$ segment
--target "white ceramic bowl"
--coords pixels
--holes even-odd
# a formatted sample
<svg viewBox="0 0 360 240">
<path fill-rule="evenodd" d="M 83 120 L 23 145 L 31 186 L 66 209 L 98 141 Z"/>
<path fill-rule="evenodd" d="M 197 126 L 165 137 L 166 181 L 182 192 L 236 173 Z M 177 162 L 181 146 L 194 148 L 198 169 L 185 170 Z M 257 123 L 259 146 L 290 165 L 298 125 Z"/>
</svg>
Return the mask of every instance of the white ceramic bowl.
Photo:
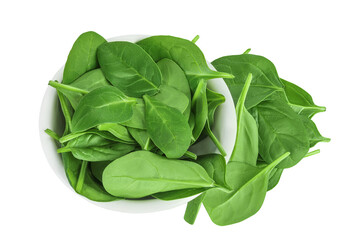
<svg viewBox="0 0 360 240">
<path fill-rule="evenodd" d="M 155 212 L 172 208 L 183 204 L 194 198 L 195 196 L 177 200 L 169 201 L 164 201 L 156 199 L 142 200 L 120 200 L 109 202 L 98 202 L 92 201 L 76 193 L 69 184 L 63 166 L 61 155 L 56 152 L 57 148 L 55 141 L 44 132 L 48 127 L 58 133 L 62 133 L 64 126 L 62 114 L 57 96 L 56 90 L 49 86 L 44 95 L 41 107 L 39 123 L 40 138 L 45 155 L 48 162 L 55 173 L 65 185 L 79 197 L 82 197 L 88 201 L 98 206 L 108 209 L 122 212 L 135 213 Z M 221 104 L 215 114 L 215 122 L 212 130 L 221 143 L 227 153 L 226 160 L 228 160 L 234 146 L 236 134 L 236 115 L 234 106 L 231 95 L 225 83 L 222 79 L 213 79 L 208 81 L 208 88 L 220 93 L 224 95 L 226 99 L 225 103 Z M 217 148 L 208 137 L 192 147 L 192 151 L 198 154 L 212 153 L 217 152 Z M 143 35 L 129 35 L 108 39 L 108 41 L 123 41 L 136 42 L 148 36 Z M 63 67 L 54 75 L 53 80 L 62 81 L 63 71 Z M 210 63 L 209 66 L 213 68 Z"/>
</svg>

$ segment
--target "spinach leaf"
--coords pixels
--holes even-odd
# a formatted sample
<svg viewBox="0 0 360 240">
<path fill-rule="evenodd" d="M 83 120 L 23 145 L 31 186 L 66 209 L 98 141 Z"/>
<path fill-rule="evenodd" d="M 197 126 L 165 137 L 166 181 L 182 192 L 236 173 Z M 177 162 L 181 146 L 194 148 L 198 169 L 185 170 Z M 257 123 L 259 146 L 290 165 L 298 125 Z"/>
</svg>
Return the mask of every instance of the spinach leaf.
<svg viewBox="0 0 360 240">
<path fill-rule="evenodd" d="M 187 96 L 189 104 L 190 102 L 191 102 L 191 92 L 188 81 L 185 74 L 181 68 L 173 61 L 169 59 L 165 58 L 157 62 L 157 64 L 161 72 L 163 79 L 161 84 L 166 85 L 174 88 L 180 91 Z M 190 103 L 183 114 L 188 118 L 192 109 Z"/>
<path fill-rule="evenodd" d="M 257 125 L 255 120 L 247 110 L 245 106 L 245 103 L 247 95 L 248 94 L 252 79 L 252 74 L 250 73 L 247 77 L 245 82 L 244 87 L 239 97 L 236 105 L 237 125 L 237 131 L 235 143 L 234 148 L 229 161 L 235 161 L 240 162 L 247 163 L 253 166 L 256 166 L 257 159 L 259 146 L 258 141 L 258 130 Z"/>
<path fill-rule="evenodd" d="M 127 121 L 131 118 L 132 114 L 132 106 L 136 103 L 136 99 L 127 97 L 121 91 L 114 87 L 110 86 L 105 87 L 97 88 L 84 96 L 81 100 L 73 116 L 72 121 L 72 132 L 79 132 L 84 131 L 91 128 L 104 123 L 121 123 Z"/>
<path fill-rule="evenodd" d="M 161 200 L 168 201 L 180 199 L 196 195 L 197 194 L 201 193 L 209 189 L 210 188 L 188 188 L 190 189 L 172 190 L 174 191 L 161 192 L 153 194 L 152 196 L 156 198 Z"/>
<path fill-rule="evenodd" d="M 153 95 L 158 92 L 162 77 L 159 68 L 150 56 L 139 46 L 133 43 L 120 41 L 118 42 L 111 42 L 103 44 L 99 47 L 97 54 L 99 63 L 104 74 L 109 81 L 127 95 L 133 97 L 142 97 L 144 94 Z"/>
<path fill-rule="evenodd" d="M 286 152 L 291 152 L 290 156 L 276 167 L 280 168 L 288 168 L 297 164 L 305 155 L 309 149 L 309 140 L 307 132 L 302 120 L 296 112 L 294 112 L 284 99 L 274 94 L 272 97 L 258 105 L 253 111 L 257 115 L 259 139 L 259 153 L 264 161 L 268 164 L 275 160 L 277 156 Z"/>
<path fill-rule="evenodd" d="M 230 91 L 233 98 L 234 104 L 236 104 L 244 86 L 246 78 L 250 72 L 253 77 L 252 83 L 246 99 L 245 105 L 247 109 L 254 107 L 276 91 L 283 91 L 283 85 L 279 78 L 275 67 L 271 61 L 261 56 L 246 54 L 227 56 L 214 60 L 212 64 L 217 70 L 227 72 L 236 76 L 232 79 L 224 79 Z"/>
<path fill-rule="evenodd" d="M 102 176 L 104 169 L 113 161 L 99 161 L 97 162 L 90 162 L 90 168 L 93 175 L 98 181 L 102 182 Z"/>
<path fill-rule="evenodd" d="M 221 104 L 225 102 L 225 97 L 221 94 L 211 90 L 207 88 L 206 90 L 206 94 L 208 109 L 208 117 L 210 126 L 212 126 L 214 122 L 214 118 L 216 110 Z"/>
<path fill-rule="evenodd" d="M 245 163 L 233 161 L 228 163 L 227 168 L 226 181 L 233 190 L 229 194 L 216 188 L 207 191 L 204 198 L 203 203 L 212 221 L 216 224 L 221 226 L 233 224 L 241 221 L 255 214 L 261 207 L 267 191 L 270 172 L 277 165 L 289 156 L 289 153 L 285 153 L 270 164 L 262 169 Z"/>
<path fill-rule="evenodd" d="M 134 150 L 136 146 L 132 145 L 111 141 L 94 134 L 86 134 L 79 137 L 69 141 L 65 147 L 57 149 L 59 153 L 66 152 L 70 152 L 78 159 L 89 161 L 102 161 L 113 160 L 122 156 Z"/>
<path fill-rule="evenodd" d="M 122 123 L 122 125 L 133 128 L 142 129 L 146 129 L 145 120 L 145 105 L 143 99 L 136 98 L 136 103 L 133 107 L 133 114 L 129 121 Z"/>
<path fill-rule="evenodd" d="M 273 168 L 270 173 L 268 185 L 267 191 L 269 191 L 273 189 L 278 183 L 282 174 L 283 170 L 284 169 Z"/>
<path fill-rule="evenodd" d="M 65 143 L 71 140 L 79 137 L 86 134 L 95 134 L 103 138 L 116 142 L 120 142 L 125 143 L 132 144 L 135 142 L 126 142 L 116 137 L 112 134 L 108 132 L 96 130 L 97 129 L 90 129 L 84 132 L 72 133 L 71 133 L 64 136 L 59 139 L 60 144 L 61 143 Z"/>
<path fill-rule="evenodd" d="M 97 50 L 100 45 L 106 42 L 104 38 L 98 34 L 90 31 L 91 32 L 86 32 L 80 35 L 72 47 L 68 56 L 64 69 L 62 82 L 65 84 L 70 84 L 82 75 L 87 72 L 94 69 L 98 68 L 99 65 L 97 60 L 96 53 Z"/>
<path fill-rule="evenodd" d="M 144 94 L 145 108 L 146 128 L 149 135 L 151 139 L 158 148 L 169 158 L 180 158 L 186 152 L 190 145 L 191 137 L 191 133 L 190 128 L 184 115 L 180 111 L 154 99 Z"/>
<path fill-rule="evenodd" d="M 190 224 L 192 225 L 194 224 L 199 211 L 201 206 L 201 204 L 205 196 L 205 194 L 202 194 L 197 197 L 189 202 L 188 202 L 186 210 L 184 216 L 184 220 Z"/>
<path fill-rule="evenodd" d="M 122 157 L 114 161 L 107 166 L 103 173 L 103 184 L 106 190 L 113 195 L 128 198 L 139 198 L 154 194 L 154 193 L 189 188 L 206 188 L 214 186 L 214 181 L 209 177 L 204 169 L 198 164 L 188 161 L 182 161 L 169 159 L 147 151 L 136 151 Z"/>
<path fill-rule="evenodd" d="M 147 131 L 142 129 L 130 128 L 129 126 L 128 130 L 131 135 L 135 140 L 141 147 L 144 150 L 152 150 L 155 146 L 151 140 L 149 135 Z"/>
<path fill-rule="evenodd" d="M 226 167 L 226 163 L 225 159 L 222 155 L 216 154 L 206 154 L 208 155 L 203 155 L 198 157 L 196 163 L 200 164 L 206 171 L 210 177 L 214 180 L 217 185 L 224 188 L 228 188 L 228 186 L 226 183 L 225 179 Z"/>
<path fill-rule="evenodd" d="M 82 97 L 87 93 L 97 88 L 110 85 L 108 82 L 100 69 L 96 69 L 85 73 L 81 76 L 68 85 L 69 86 L 84 90 L 83 92 L 73 90 L 59 87 L 57 89 L 63 93 L 70 102 L 73 108 L 76 109 Z"/>
<path fill-rule="evenodd" d="M 206 94 L 206 84 L 205 80 L 201 80 L 198 85 L 193 96 L 192 101 L 192 111 L 194 115 L 194 127 L 192 133 L 194 139 L 197 140 L 202 132 L 205 126 L 206 122 L 208 118 L 208 108 Z"/>
<path fill-rule="evenodd" d="M 282 82 L 284 86 L 285 93 L 290 105 L 293 109 L 295 111 L 300 114 L 305 116 L 311 118 L 317 113 L 326 111 L 325 107 L 315 105 L 312 98 L 310 94 L 309 94 L 304 90 L 298 86 L 294 84 L 283 79 L 281 79 Z"/>
<path fill-rule="evenodd" d="M 309 141 L 310 147 L 310 148 L 315 146 L 317 143 L 322 142 L 330 142 L 330 138 L 323 137 L 318 130 L 315 123 L 310 119 L 306 116 L 302 116 L 299 116 L 303 123 L 307 133 Z"/>
<path fill-rule="evenodd" d="M 145 50 L 156 62 L 164 58 L 170 59 L 180 66 L 180 68 L 184 71 L 189 82 L 190 88 L 193 90 L 195 90 L 198 84 L 201 79 L 207 80 L 215 78 L 232 78 L 233 76 L 227 73 L 218 72 L 211 70 L 207 64 L 204 56 L 200 49 L 192 42 L 188 40 L 180 38 L 169 36 L 151 36 L 153 37 L 146 38 L 136 43 Z"/>
<path fill-rule="evenodd" d="M 111 133 L 112 135 L 121 140 L 121 142 L 129 143 L 130 144 L 135 143 L 134 139 L 131 137 L 126 127 L 116 123 L 105 123 L 97 126 L 98 130 L 103 131 L 107 131 Z"/>
<path fill-rule="evenodd" d="M 185 115 L 185 110 L 190 109 L 190 105 L 189 98 L 184 94 L 180 91 L 172 87 L 166 85 L 162 85 L 161 84 L 159 93 L 158 93 L 152 97 L 152 98 L 157 100 L 169 106 L 179 110 L 179 111 Z"/>
</svg>

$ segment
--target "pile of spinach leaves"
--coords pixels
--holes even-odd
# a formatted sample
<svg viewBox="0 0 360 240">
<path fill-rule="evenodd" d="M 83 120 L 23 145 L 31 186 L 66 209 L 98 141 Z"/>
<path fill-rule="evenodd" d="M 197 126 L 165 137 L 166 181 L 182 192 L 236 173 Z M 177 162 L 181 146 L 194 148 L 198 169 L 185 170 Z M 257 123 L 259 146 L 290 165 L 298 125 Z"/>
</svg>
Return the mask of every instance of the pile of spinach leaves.
<svg viewBox="0 0 360 240">
<path fill-rule="evenodd" d="M 153 36 L 134 43 L 124 41 L 108 42 L 96 32 L 87 32 L 80 35 L 73 45 L 65 65 L 62 82 L 50 81 L 49 85 L 56 88 L 65 123 L 64 131 L 60 134 L 48 129 L 44 130 L 59 143 L 58 153 L 62 155 L 65 171 L 70 184 L 76 192 L 91 200 L 104 202 L 122 199 L 140 199 L 156 198 L 167 201 L 198 195 L 195 199 L 189 202 L 184 217 L 188 223 L 193 224 L 201 205 L 204 205 L 212 221 L 219 225 L 227 225 L 242 221 L 256 213 L 260 208 L 267 192 L 276 186 L 284 169 L 294 166 L 303 158 L 318 153 L 320 150 L 310 151 L 318 142 L 328 142 L 328 138 L 322 137 L 311 118 L 317 113 L 325 111 L 324 107 L 315 105 L 310 95 L 298 86 L 278 77 L 275 67 L 270 61 L 263 57 L 246 53 L 239 55 L 222 57 L 212 62 L 217 71 L 209 69 L 203 54 L 195 43 L 198 37 L 192 41 L 170 36 Z M 225 100 L 224 96 L 207 88 L 207 81 L 214 78 L 223 78 L 229 88 L 236 106 L 237 120 L 236 142 L 228 164 L 225 160 L 225 151 L 211 130 L 216 110 Z M 209 136 L 221 153 L 198 156 L 189 150 L 190 146 Z"/>
</svg>

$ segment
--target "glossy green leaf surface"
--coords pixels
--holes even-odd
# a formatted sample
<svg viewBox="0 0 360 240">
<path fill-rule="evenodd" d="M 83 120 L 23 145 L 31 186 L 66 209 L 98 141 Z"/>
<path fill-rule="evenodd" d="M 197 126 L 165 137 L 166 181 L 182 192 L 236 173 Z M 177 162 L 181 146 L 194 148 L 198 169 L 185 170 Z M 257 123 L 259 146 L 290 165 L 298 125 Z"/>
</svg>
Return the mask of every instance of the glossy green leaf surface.
<svg viewBox="0 0 360 240">
<path fill-rule="evenodd" d="M 95 69 L 85 73 L 68 85 L 70 86 L 85 90 L 90 92 L 91 91 L 97 88 L 110 85 L 108 81 L 105 78 L 105 77 L 100 69 Z M 70 102 L 73 108 L 76 109 L 81 99 L 84 95 L 84 93 L 76 92 L 60 88 L 58 90 L 62 92 Z"/>
<path fill-rule="evenodd" d="M 133 128 L 128 127 L 128 130 L 131 135 L 135 140 L 141 147 L 144 150 L 150 150 L 154 148 L 155 146 L 151 140 L 149 135 L 147 131 L 146 130 Z"/>
<path fill-rule="evenodd" d="M 285 153 L 270 164 L 264 168 L 260 168 L 244 163 L 232 161 L 227 166 L 226 180 L 230 187 L 235 190 L 227 193 L 218 189 L 211 189 L 206 192 L 203 203 L 211 219 L 215 224 L 223 226 L 233 224 L 241 221 L 255 214 L 261 207 L 265 197 L 268 187 L 269 176 L 273 168 L 280 163 L 287 157 L 289 156 L 289 153 Z"/>
<path fill-rule="evenodd" d="M 101 131 L 107 131 L 117 138 L 121 140 L 123 142 L 133 144 L 131 143 L 135 143 L 134 139 L 131 137 L 126 127 L 116 123 L 105 123 L 97 126 L 97 129 Z"/>
<path fill-rule="evenodd" d="M 103 172 L 107 165 L 108 165 L 113 161 L 99 161 L 95 162 L 91 162 L 90 165 L 90 169 L 93 175 L 98 181 L 102 182 L 102 176 Z"/>
<path fill-rule="evenodd" d="M 82 75 L 87 72 L 91 70 L 95 69 L 99 67 L 96 54 L 98 47 L 107 41 L 104 38 L 98 34 L 90 31 L 91 32 L 86 32 L 80 35 L 72 47 L 68 56 L 64 69 L 62 82 L 65 84 L 70 84 Z"/>
<path fill-rule="evenodd" d="M 185 214 L 184 215 L 184 220 L 188 223 L 192 225 L 194 224 L 199 211 L 201 206 L 201 204 L 205 196 L 205 194 L 201 194 L 201 195 L 197 197 L 189 202 L 188 202 Z"/>
<path fill-rule="evenodd" d="M 196 163 L 200 164 L 206 171 L 210 177 L 214 180 L 217 185 L 226 188 L 228 187 L 225 180 L 226 168 L 226 163 L 225 159 L 222 155 L 218 154 L 206 154 L 208 155 L 203 155 L 198 157 L 196 161 Z"/>
<path fill-rule="evenodd" d="M 246 78 L 250 72 L 253 77 L 252 83 L 246 99 L 245 105 L 248 109 L 255 106 L 272 94 L 277 91 L 283 91 L 283 85 L 279 78 L 275 67 L 272 62 L 265 58 L 264 57 L 250 54 L 243 54 L 241 55 L 226 56 L 215 60 L 211 63 L 217 70 L 227 72 L 236 76 L 232 79 L 224 79 L 230 91 L 233 98 L 234 104 L 236 104 L 243 88 L 245 83 Z"/>
<path fill-rule="evenodd" d="M 297 164 L 307 153 L 309 149 L 309 143 L 307 131 L 302 121 L 299 117 L 297 113 L 292 110 L 285 100 L 274 95 L 272 98 L 263 102 L 257 106 L 255 111 L 258 119 L 259 145 L 259 153 L 265 162 L 270 163 L 276 159 L 279 154 L 290 152 L 290 156 L 284 161 L 278 165 L 278 168 L 288 168 Z"/>
<path fill-rule="evenodd" d="M 145 120 L 145 104 L 143 100 L 144 99 L 137 98 L 136 101 L 136 103 L 133 107 L 133 114 L 131 118 L 127 121 L 121 124 L 128 127 L 130 127 L 140 129 L 146 129 Z"/>
<path fill-rule="evenodd" d="M 306 116 L 300 116 L 300 118 L 302 121 L 306 130 L 308 136 L 310 147 L 310 148 L 315 146 L 317 143 L 322 142 L 330 142 L 330 138 L 327 138 L 322 136 L 317 128 L 316 124 L 310 119 Z"/>
<path fill-rule="evenodd" d="M 149 135 L 154 144 L 169 158 L 180 158 L 186 152 L 190 145 L 191 137 L 191 132 L 186 118 L 180 111 L 154 99 L 146 95 L 144 97 L 145 104 L 145 108 L 146 128 Z"/>
<path fill-rule="evenodd" d="M 147 151 L 137 151 L 129 154 L 114 161 L 107 166 L 103 173 L 103 183 L 106 191 L 115 196 L 119 196 L 129 198 L 141 198 L 155 193 L 190 188 L 195 188 L 214 187 L 214 182 L 207 174 L 205 170 L 198 164 L 188 161 L 182 161 L 169 159 Z"/>
<path fill-rule="evenodd" d="M 208 108 L 206 94 L 206 82 L 203 80 L 201 80 L 198 85 L 193 96 L 192 101 L 192 112 L 194 115 L 194 127 L 192 133 L 194 139 L 197 140 L 202 132 L 205 126 L 206 122 L 208 118 Z"/>
<path fill-rule="evenodd" d="M 151 36 L 153 37 L 146 38 L 136 43 L 145 50 L 156 62 L 164 58 L 170 59 L 180 66 L 180 67 L 185 73 L 189 82 L 190 88 L 193 90 L 195 90 L 200 79 L 208 80 L 214 78 L 228 78 L 234 77 L 230 74 L 217 72 L 210 69 L 201 50 L 197 46 L 197 45 L 190 41 L 185 39 L 169 36 Z"/>
<path fill-rule="evenodd" d="M 61 148 L 61 152 L 62 151 L 68 150 L 78 159 L 89 161 L 104 161 L 113 160 L 118 158 L 134 150 L 136 146 L 123 143 L 115 142 L 111 141 L 100 136 L 95 134 L 85 134 L 68 142 L 65 148 Z"/>
<path fill-rule="evenodd" d="M 154 99 L 178 110 L 185 115 L 185 111 L 190 108 L 190 102 L 188 97 L 180 91 L 170 86 L 166 85 L 161 85 L 158 93 L 152 97 Z"/>
<path fill-rule="evenodd" d="M 216 109 L 223 103 L 225 102 L 225 97 L 221 94 L 216 92 L 209 89 L 206 89 L 206 93 L 208 109 L 208 118 L 210 126 L 212 126 L 214 122 Z"/>
<path fill-rule="evenodd" d="M 273 168 L 271 171 L 269 178 L 268 187 L 267 191 L 270 191 L 271 190 L 279 183 L 281 175 L 282 175 L 283 169 Z"/>
<path fill-rule="evenodd" d="M 121 91 L 116 88 L 111 86 L 104 87 L 98 88 L 85 95 L 81 100 L 73 116 L 72 121 L 72 132 L 81 132 L 101 124 L 108 123 L 121 123 L 127 121 L 132 117 L 133 111 L 132 106 L 136 104 L 136 99 L 130 98 L 125 95 Z"/>
<path fill-rule="evenodd" d="M 142 97 L 144 94 L 153 95 L 158 92 L 162 79 L 160 71 L 158 67 L 151 57 L 140 47 L 134 43 L 118 41 L 120 42 L 112 42 L 101 45 L 98 50 L 97 54 L 99 63 L 104 74 L 109 81 L 127 95 L 133 97 Z"/>
<path fill-rule="evenodd" d="M 300 114 L 310 118 L 314 116 L 317 113 L 326 111 L 325 107 L 315 105 L 315 104 L 310 94 L 298 86 L 294 84 L 283 79 L 281 79 L 282 82 L 284 86 L 285 93 L 290 105 L 294 110 L 295 111 Z"/>
</svg>

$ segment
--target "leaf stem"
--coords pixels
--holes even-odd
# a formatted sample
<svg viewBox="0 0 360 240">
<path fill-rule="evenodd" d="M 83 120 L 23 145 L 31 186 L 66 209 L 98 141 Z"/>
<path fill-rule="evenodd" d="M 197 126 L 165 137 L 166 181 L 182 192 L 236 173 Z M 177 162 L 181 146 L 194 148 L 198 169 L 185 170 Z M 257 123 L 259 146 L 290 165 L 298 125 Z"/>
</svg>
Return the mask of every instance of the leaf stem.
<svg viewBox="0 0 360 240">
<path fill-rule="evenodd" d="M 64 136 L 59 139 L 60 143 L 64 143 L 69 141 L 73 139 L 83 135 L 87 133 L 85 132 L 81 132 L 79 133 L 71 133 Z"/>
<path fill-rule="evenodd" d="M 82 161 L 82 163 L 78 179 L 75 190 L 76 190 L 76 192 L 80 193 L 82 189 L 84 183 L 85 175 L 88 163 L 88 161 L 84 161 L 86 160 Z"/>
<path fill-rule="evenodd" d="M 192 40 L 192 41 L 194 44 L 199 40 L 200 36 L 198 35 L 196 35 Z"/>
<path fill-rule="evenodd" d="M 59 135 L 50 129 L 46 129 L 45 132 L 46 133 L 51 137 L 56 140 L 59 141 L 60 138 Z"/>
<path fill-rule="evenodd" d="M 65 120 L 65 127 L 64 134 L 66 134 L 71 131 L 71 115 L 69 110 L 68 107 L 66 100 L 63 94 L 58 90 L 57 91 L 58 97 L 60 102 L 61 108 L 62 109 Z"/>
<path fill-rule="evenodd" d="M 222 146 L 220 142 L 216 137 L 212 131 L 211 131 L 209 122 L 207 119 L 207 123 L 205 125 L 205 129 L 208 135 L 213 142 L 216 146 L 220 152 L 223 157 L 224 155 L 224 158 L 227 154 L 223 147 Z"/>
<path fill-rule="evenodd" d="M 61 147 L 63 148 L 58 148 L 57 151 L 57 153 L 62 153 L 71 152 L 71 149 L 67 147 Z"/>
<path fill-rule="evenodd" d="M 59 83 L 55 81 L 49 81 L 48 85 L 49 85 L 59 90 L 59 89 L 63 89 L 68 90 L 74 92 L 76 92 L 80 93 L 85 94 L 89 93 L 89 91 L 78 88 L 68 85 Z"/>
<path fill-rule="evenodd" d="M 243 54 L 248 54 L 251 50 L 251 48 L 249 48 L 246 50 L 245 51 Z"/>
<path fill-rule="evenodd" d="M 191 159 L 196 160 L 197 160 L 197 155 L 196 154 L 189 151 L 187 151 L 184 153 L 184 157 L 185 156 Z"/>
<path fill-rule="evenodd" d="M 307 157 L 314 156 L 312 155 L 319 154 L 320 153 L 320 149 L 318 149 L 307 153 L 304 157 L 304 158 Z"/>
</svg>

